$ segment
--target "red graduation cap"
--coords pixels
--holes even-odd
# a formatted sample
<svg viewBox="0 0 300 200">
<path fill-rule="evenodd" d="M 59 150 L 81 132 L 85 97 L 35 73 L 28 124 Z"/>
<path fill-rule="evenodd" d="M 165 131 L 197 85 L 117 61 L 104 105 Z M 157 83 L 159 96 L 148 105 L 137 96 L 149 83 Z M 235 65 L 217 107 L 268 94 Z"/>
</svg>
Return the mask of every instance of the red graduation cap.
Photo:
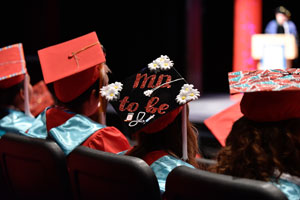
<svg viewBox="0 0 300 200">
<path fill-rule="evenodd" d="M 42 80 L 32 86 L 33 91 L 32 96 L 30 103 L 30 109 L 33 116 L 36 116 L 42 112 L 46 107 L 51 106 L 54 104 L 54 100 L 51 94 L 48 89 L 43 80 Z"/>
<path fill-rule="evenodd" d="M 285 70 L 263 70 L 236 72 L 229 73 L 230 93 L 244 92 L 244 94 L 240 105 L 241 107 L 241 111 L 244 115 L 247 118 L 254 121 L 263 122 L 279 121 L 294 118 L 300 118 L 300 106 L 299 102 L 300 98 L 300 69 L 293 68 Z"/>
<path fill-rule="evenodd" d="M 58 99 L 63 102 L 68 102 L 73 100 L 76 98 L 89 88 L 99 77 L 100 72 L 97 66 L 105 61 L 105 56 L 95 31 L 90 33 L 82 36 L 62 43 L 39 50 L 38 53 L 41 65 L 45 83 L 47 84 L 53 82 L 55 93 Z"/>
<path fill-rule="evenodd" d="M 18 43 L 18 44 L 11 45 L 1 48 L 0 49 L 0 88 L 8 88 L 19 83 L 24 80 L 24 74 L 27 72 L 22 43 Z"/>
<path fill-rule="evenodd" d="M 206 126 L 208 127 L 223 146 L 234 122 L 238 119 L 243 116 L 251 120 L 259 122 L 271 122 L 285 120 L 293 118 L 300 118 L 300 69 L 293 68 L 285 70 L 265 70 L 245 71 L 231 72 L 228 74 L 230 86 L 230 94 L 245 93 L 239 103 L 235 104 L 206 120 L 205 121 Z"/>
<path fill-rule="evenodd" d="M 225 146 L 226 139 L 230 132 L 232 127 L 233 123 L 241 117 L 243 116 L 243 115 L 240 110 L 240 100 L 232 105 L 218 113 L 204 120 L 204 123 L 213 134 L 222 146 Z"/>
</svg>

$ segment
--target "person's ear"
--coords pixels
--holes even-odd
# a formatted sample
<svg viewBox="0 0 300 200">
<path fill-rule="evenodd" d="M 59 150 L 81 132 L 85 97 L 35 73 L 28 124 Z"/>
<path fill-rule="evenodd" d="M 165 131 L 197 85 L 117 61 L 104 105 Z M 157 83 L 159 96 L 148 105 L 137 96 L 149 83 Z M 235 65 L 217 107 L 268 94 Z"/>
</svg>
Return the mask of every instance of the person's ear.
<svg viewBox="0 0 300 200">
<path fill-rule="evenodd" d="M 91 106 L 93 106 L 98 105 L 98 101 L 99 101 L 96 95 L 96 91 L 97 90 L 93 89 L 90 94 L 88 101 L 88 105 Z"/>
<path fill-rule="evenodd" d="M 94 88 L 91 93 L 89 98 L 90 100 L 91 101 L 96 98 L 96 90 Z"/>
<path fill-rule="evenodd" d="M 82 108 L 82 114 L 87 115 L 85 116 L 90 116 L 94 114 L 95 113 L 98 102 L 98 100 L 95 95 L 96 90 L 94 89 L 93 89 L 87 99 L 83 102 L 82 106 L 81 110 Z"/>
<path fill-rule="evenodd" d="M 21 88 L 19 92 L 19 95 L 22 101 L 23 100 L 25 99 L 24 89 Z"/>
</svg>

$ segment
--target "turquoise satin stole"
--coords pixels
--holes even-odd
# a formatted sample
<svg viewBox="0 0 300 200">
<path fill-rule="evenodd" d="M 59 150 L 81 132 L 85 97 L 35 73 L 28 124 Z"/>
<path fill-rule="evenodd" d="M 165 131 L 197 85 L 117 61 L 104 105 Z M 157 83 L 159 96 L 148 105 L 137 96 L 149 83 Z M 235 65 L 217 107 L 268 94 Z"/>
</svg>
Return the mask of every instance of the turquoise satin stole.
<svg viewBox="0 0 300 200">
<path fill-rule="evenodd" d="M 184 165 L 185 166 L 193 168 L 195 167 L 191 165 L 190 164 L 172 156 L 168 155 L 167 155 L 160 158 L 151 164 L 150 166 L 154 172 L 157 178 L 160 189 L 161 194 L 163 194 L 165 192 L 165 188 L 166 180 L 168 175 L 175 167 Z"/>
<path fill-rule="evenodd" d="M 47 132 L 46 121 L 46 112 L 47 108 L 38 116 L 35 122 L 32 126 L 32 128 L 28 131 L 28 135 L 33 137 L 46 138 L 49 133 L 60 147 L 66 155 L 67 155 L 78 146 L 83 142 L 90 136 L 97 131 L 105 127 L 105 125 L 100 124 L 93 121 L 87 117 L 77 114 L 70 118 L 63 124 L 59 126 L 51 128 L 48 134 Z"/>
<path fill-rule="evenodd" d="M 50 108 L 48 107 L 41 113 L 37 116 L 35 120 L 32 124 L 31 128 L 27 131 L 26 136 L 32 137 L 35 138 L 46 139 L 48 134 L 47 132 L 46 121 L 46 110 Z"/>
<path fill-rule="evenodd" d="M 7 132 L 12 132 L 21 134 L 25 134 L 25 133 L 31 126 L 35 119 L 36 118 L 31 117 L 20 111 L 9 109 L 8 110 L 9 114 L 4 117 L 1 119 L 0 120 L 0 136 L 4 135 Z"/>
<path fill-rule="evenodd" d="M 161 194 L 162 194 L 165 192 L 165 188 L 166 180 L 168 175 L 175 167 L 184 165 L 185 166 L 193 168 L 195 167 L 191 165 L 190 164 L 179 159 L 169 155 L 166 155 L 158 159 L 150 165 L 150 166 L 154 173 L 158 181 L 159 186 Z M 126 154 L 127 150 L 123 151 L 116 154 L 122 155 Z"/>
<path fill-rule="evenodd" d="M 300 198 L 300 185 L 297 184 L 285 179 L 279 178 L 278 182 L 275 181 L 275 178 L 272 178 L 271 181 L 271 183 L 277 187 L 286 195 L 289 200 L 299 200 Z"/>
<path fill-rule="evenodd" d="M 68 120 L 63 124 L 57 127 L 52 128 L 49 132 L 49 133 L 54 139 L 62 149 L 66 155 L 67 155 L 74 149 L 87 139 L 90 136 L 97 131 L 105 127 L 104 125 L 95 122 L 88 118 L 78 114 L 77 114 Z"/>
</svg>

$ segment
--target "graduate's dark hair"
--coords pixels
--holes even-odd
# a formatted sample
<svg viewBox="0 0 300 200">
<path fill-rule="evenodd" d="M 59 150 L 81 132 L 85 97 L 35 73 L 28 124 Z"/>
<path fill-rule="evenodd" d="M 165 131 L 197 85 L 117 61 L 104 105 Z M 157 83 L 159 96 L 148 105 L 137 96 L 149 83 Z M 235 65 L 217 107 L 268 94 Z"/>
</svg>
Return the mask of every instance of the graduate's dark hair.
<svg viewBox="0 0 300 200">
<path fill-rule="evenodd" d="M 14 101 L 14 98 L 19 94 L 20 90 L 24 88 L 24 81 L 21 81 L 21 82 L 9 88 L 1 89 L 0 90 L 0 105 L 3 106 L 12 105 Z"/>
<path fill-rule="evenodd" d="M 47 84 L 47 86 L 48 88 L 55 100 L 55 103 L 56 105 L 65 107 L 74 112 L 79 113 L 81 112 L 81 107 L 84 102 L 89 98 L 93 90 L 95 90 L 95 97 L 98 98 L 99 96 L 99 83 L 100 79 L 96 79 L 98 80 L 94 83 L 85 91 L 83 93 L 73 100 L 69 102 L 62 102 L 56 97 L 53 85 L 53 83 Z"/>
<path fill-rule="evenodd" d="M 16 96 L 19 94 L 20 90 L 24 88 L 24 81 L 21 81 L 21 82 L 11 87 L 3 89 L 4 88 L 0 88 L 0 110 L 1 108 L 0 114 L 0 118 L 1 118 L 6 115 L 7 115 L 7 111 L 5 111 L 8 106 L 13 105 L 14 105 Z"/>
<path fill-rule="evenodd" d="M 219 153 L 217 157 L 218 164 L 210 168 L 210 170 L 219 173 L 245 178 L 267 181 L 276 174 L 277 180 L 282 173 L 286 173 L 300 177 L 300 119 L 291 119 L 274 122 L 255 122 L 243 117 L 235 122 L 229 135 L 226 140 L 226 145 Z"/>
<path fill-rule="evenodd" d="M 181 129 L 182 123 L 182 115 L 183 114 L 179 113 L 173 122 L 168 125 L 167 127 L 162 130 L 155 133 L 147 133 L 141 132 L 134 135 L 138 143 L 132 150 L 126 154 L 129 155 L 141 158 L 141 159 L 149 153 L 153 151 L 159 150 L 163 150 L 173 156 L 179 159 L 182 157 L 182 133 Z M 196 129 L 191 122 L 187 119 L 187 136 L 188 156 L 189 160 L 187 162 L 196 167 L 199 167 L 196 161 L 196 157 L 199 153 L 198 138 L 198 134 Z M 187 116 L 188 118 L 188 111 Z"/>
</svg>

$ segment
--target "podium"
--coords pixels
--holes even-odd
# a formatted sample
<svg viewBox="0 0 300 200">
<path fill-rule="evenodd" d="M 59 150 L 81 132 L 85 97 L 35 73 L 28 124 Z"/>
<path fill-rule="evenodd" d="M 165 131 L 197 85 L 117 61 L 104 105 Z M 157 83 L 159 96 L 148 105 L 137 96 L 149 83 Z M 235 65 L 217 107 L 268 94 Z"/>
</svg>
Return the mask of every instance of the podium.
<svg viewBox="0 0 300 200">
<path fill-rule="evenodd" d="M 298 57 L 298 48 L 295 36 L 291 34 L 254 34 L 251 38 L 251 54 L 252 58 L 256 60 L 260 60 L 258 65 L 258 69 L 284 69 L 292 67 L 292 60 Z"/>
</svg>

